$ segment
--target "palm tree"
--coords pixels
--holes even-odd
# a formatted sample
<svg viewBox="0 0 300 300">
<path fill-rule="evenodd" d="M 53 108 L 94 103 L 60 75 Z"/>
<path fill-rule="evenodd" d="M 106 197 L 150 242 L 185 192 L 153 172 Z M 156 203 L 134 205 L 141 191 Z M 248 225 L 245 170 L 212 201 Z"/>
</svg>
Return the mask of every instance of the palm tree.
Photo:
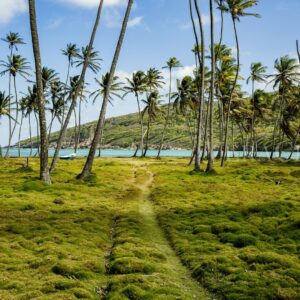
<svg viewBox="0 0 300 300">
<path fill-rule="evenodd" d="M 48 132 L 48 140 L 50 144 L 51 138 L 51 134 L 53 123 L 55 119 L 58 119 L 59 123 L 61 123 L 65 106 L 64 95 L 64 84 L 57 79 L 51 82 L 50 86 L 51 104 L 51 108 L 49 109 L 51 113 L 51 119 Z"/>
<path fill-rule="evenodd" d="M 105 95 L 107 92 L 110 75 L 111 74 L 107 73 L 106 74 L 102 76 L 101 80 L 95 78 L 95 80 L 99 88 L 90 94 L 90 97 L 93 97 L 93 103 L 95 103 L 99 96 L 100 97 L 104 100 Z M 119 98 L 122 99 L 120 95 L 120 91 L 121 92 L 125 89 L 121 88 L 123 83 L 119 81 L 119 77 L 118 76 L 114 76 L 110 88 L 109 100 L 108 100 L 111 105 L 113 101 L 113 97 Z M 99 155 L 98 155 L 100 158 L 102 140 L 100 140 L 99 151 Z M 103 131 L 102 133 L 102 139 L 103 137 Z"/>
<path fill-rule="evenodd" d="M 126 78 L 127 84 L 124 88 L 125 92 L 126 91 L 123 97 L 124 97 L 130 93 L 132 93 L 135 95 L 137 102 L 138 110 L 140 121 L 140 144 L 138 148 L 140 149 L 141 153 L 143 153 L 144 145 L 144 141 L 143 143 L 144 137 L 144 129 L 143 119 L 140 102 L 139 96 L 145 92 L 146 91 L 147 83 L 147 78 L 144 72 L 143 71 L 139 71 L 137 72 L 132 74 L 132 79 Z M 135 154 L 134 156 L 136 156 L 137 152 L 137 150 Z"/>
<path fill-rule="evenodd" d="M 67 114 L 62 127 L 60 131 L 54 155 L 52 161 L 50 169 L 51 172 L 55 170 L 60 150 L 66 134 L 67 128 L 73 112 L 75 108 L 77 103 L 77 99 L 81 92 L 81 88 L 84 84 L 86 72 L 88 68 L 90 63 L 89 59 L 91 54 L 93 50 L 93 46 L 97 31 L 100 20 L 104 0 L 99 0 L 99 4 L 97 12 L 96 18 L 92 32 L 87 52 L 85 56 L 84 62 L 82 65 L 82 71 L 79 80 L 78 85 L 76 89 Z"/>
<path fill-rule="evenodd" d="M 103 99 L 101 110 L 98 122 L 96 128 L 95 133 L 86 163 L 81 173 L 76 178 L 82 179 L 89 176 L 91 172 L 98 144 L 102 137 L 105 120 L 106 111 L 109 100 L 110 94 L 110 89 L 112 84 L 121 50 L 123 43 L 131 11 L 133 3 L 133 0 L 128 0 L 128 3 L 121 30 L 114 56 L 109 74 L 109 79 L 107 85 L 107 91 Z"/>
<path fill-rule="evenodd" d="M 165 133 L 169 122 L 171 110 L 171 103 L 172 83 L 172 73 L 173 69 L 181 67 L 181 63 L 180 62 L 176 57 L 171 57 L 167 62 L 167 66 L 166 66 L 162 68 L 167 68 L 169 72 L 169 96 L 167 109 L 167 113 L 165 123 L 163 130 L 158 153 L 157 158 L 161 157 L 160 156 L 161 150 L 162 150 L 165 137 Z"/>
<path fill-rule="evenodd" d="M 216 61 L 215 53 L 214 34 L 214 17 L 213 4 L 213 0 L 210 0 L 210 22 L 211 26 L 210 30 L 211 36 L 211 46 L 210 44 L 211 52 L 211 76 L 210 89 L 209 110 L 209 141 L 208 162 L 206 172 L 210 172 L 213 170 L 214 156 L 213 152 L 214 148 L 213 140 L 214 136 L 213 134 L 214 118 L 214 103 L 215 87 L 215 83 Z"/>
<path fill-rule="evenodd" d="M 194 4 L 199 24 L 200 29 L 201 43 L 201 56 L 199 52 L 197 55 L 199 66 L 199 76 L 197 76 L 198 101 L 198 106 L 197 127 L 197 131 L 195 143 L 195 148 L 193 156 L 195 156 L 195 163 L 194 172 L 200 172 L 201 162 L 200 152 L 201 144 L 201 137 L 203 108 L 205 89 L 205 42 L 203 22 L 201 12 L 197 0 L 194 0 Z M 200 45 L 199 41 L 197 31 L 193 14 L 192 2 L 193 1 L 189 0 L 190 16 L 191 18 L 196 45 Z"/>
<path fill-rule="evenodd" d="M 0 118 L 4 116 L 7 116 L 9 118 L 14 119 L 10 114 L 9 110 L 10 104 L 10 98 L 12 98 L 8 95 L 7 97 L 5 94 L 5 92 L 0 91 Z"/>
<path fill-rule="evenodd" d="M 76 67 L 80 67 L 83 66 L 84 62 L 88 59 L 88 68 L 90 69 L 96 74 L 100 71 L 101 67 L 100 62 L 101 61 L 103 60 L 99 58 L 99 52 L 92 49 L 90 53 L 89 52 L 89 48 L 87 45 L 86 47 L 82 47 L 81 51 L 82 52 L 78 54 L 78 59 L 79 60 L 75 61 L 76 65 Z"/>
<path fill-rule="evenodd" d="M 27 92 L 28 93 L 24 95 L 23 99 L 25 107 L 25 110 L 24 117 L 28 117 L 29 132 L 30 144 L 30 153 L 29 155 L 31 158 L 33 150 L 32 136 L 32 132 L 31 117 L 32 113 L 36 114 L 37 110 L 38 112 L 37 102 L 36 85 L 33 85 L 33 87 L 28 87 Z M 39 135 L 38 133 L 37 137 Z M 38 121 L 37 124 L 38 126 Z"/>
<path fill-rule="evenodd" d="M 161 102 L 160 97 L 158 91 L 153 91 L 155 92 L 152 92 L 148 95 L 146 100 L 142 100 L 145 105 L 145 107 L 142 113 L 143 117 L 146 113 L 148 116 L 147 127 L 146 142 L 145 149 L 143 153 L 143 157 L 146 157 L 147 151 L 148 151 L 149 137 L 151 122 L 156 118 L 158 113 L 161 111 L 159 106 Z"/>
<path fill-rule="evenodd" d="M 270 75 L 267 77 L 272 78 L 271 82 L 274 83 L 273 88 L 278 88 L 279 92 L 279 97 L 280 97 L 277 117 L 276 117 L 274 125 L 273 135 L 272 140 L 272 148 L 270 157 L 272 160 L 276 145 L 276 135 L 280 122 L 281 124 L 282 115 L 286 102 L 288 93 L 294 84 L 298 79 L 299 74 L 298 71 L 298 67 L 297 60 L 288 56 L 284 56 L 276 60 L 274 67 L 276 72 L 274 75 Z"/>
<path fill-rule="evenodd" d="M 231 91 L 229 99 L 228 107 L 228 111 L 225 124 L 224 149 L 223 155 L 221 161 L 221 166 L 224 167 L 227 154 L 226 155 L 227 150 L 228 132 L 230 113 L 230 109 L 231 103 L 236 86 L 238 81 L 240 68 L 240 54 L 239 39 L 237 31 L 237 26 L 236 22 L 239 22 L 241 17 L 248 16 L 252 16 L 259 17 L 259 15 L 254 13 L 250 13 L 245 10 L 252 7 L 258 4 L 258 0 L 226 0 L 226 4 L 221 8 L 226 12 L 230 13 L 234 29 L 237 53 L 237 69 L 235 79 Z"/>
<path fill-rule="evenodd" d="M 255 137 L 255 131 L 254 127 L 255 121 L 255 108 L 254 104 L 255 104 L 254 100 L 255 86 L 255 82 L 266 82 L 265 75 L 267 68 L 268 67 L 263 66 L 263 64 L 259 62 L 255 62 L 257 63 L 252 63 L 250 68 L 251 70 L 251 74 L 247 80 L 247 85 L 251 80 L 252 84 L 252 105 L 253 103 L 252 109 L 252 113 L 251 132 L 251 152 L 252 157 L 254 157 Z"/>
<path fill-rule="evenodd" d="M 150 93 L 153 91 L 158 89 L 162 87 L 164 83 L 163 80 L 163 78 L 160 71 L 154 68 L 150 68 L 146 73 L 147 89 Z"/>
<path fill-rule="evenodd" d="M 70 70 L 74 63 L 74 60 L 79 57 L 79 53 L 80 51 L 76 44 L 69 43 L 67 46 L 65 50 L 61 50 L 63 55 L 67 57 L 68 61 L 67 74 L 65 84 L 65 90 L 63 99 L 65 103 L 65 98 L 67 94 L 67 85 L 69 81 L 70 75 Z M 61 124 L 65 123 L 64 122 L 65 112 L 65 105 L 63 108 L 62 120 Z"/>
<path fill-rule="evenodd" d="M 18 50 L 18 45 L 22 45 L 25 44 L 24 39 L 20 37 L 19 33 L 13 32 L 11 32 L 7 34 L 5 38 L 2 38 L 3 41 L 7 43 L 8 43 L 10 51 L 10 56 L 11 58 L 13 54 L 13 50 L 14 48 L 17 52 Z"/>
<path fill-rule="evenodd" d="M 11 145 L 11 143 L 16 127 L 18 119 L 19 110 L 18 103 L 18 99 L 17 84 L 16 79 L 17 75 L 19 75 L 24 78 L 26 79 L 29 75 L 30 74 L 26 71 L 30 69 L 29 64 L 25 58 L 19 55 L 17 55 L 13 54 L 12 56 L 8 56 L 6 61 L 2 61 L 0 62 L 0 66 L 4 67 L 4 69 L 0 74 L 2 76 L 9 72 L 9 95 L 11 95 L 11 89 L 10 91 L 11 85 L 11 78 L 13 78 L 14 90 L 15 94 L 16 112 L 15 120 L 14 125 L 10 131 L 9 136 L 8 146 L 7 148 L 6 155 L 4 155 L 8 158 Z"/>
<path fill-rule="evenodd" d="M 41 65 L 42 67 L 41 59 L 39 43 L 38 31 L 36 19 L 35 2 L 34 0 L 29 0 L 29 11 L 31 32 L 33 51 L 35 63 L 37 96 L 37 102 L 39 113 L 40 137 L 41 152 L 40 153 L 40 179 L 45 182 L 51 183 L 51 180 L 48 165 L 48 141 L 46 120 L 45 109 L 45 100 L 43 94 L 43 87 L 42 70 Z"/>
</svg>

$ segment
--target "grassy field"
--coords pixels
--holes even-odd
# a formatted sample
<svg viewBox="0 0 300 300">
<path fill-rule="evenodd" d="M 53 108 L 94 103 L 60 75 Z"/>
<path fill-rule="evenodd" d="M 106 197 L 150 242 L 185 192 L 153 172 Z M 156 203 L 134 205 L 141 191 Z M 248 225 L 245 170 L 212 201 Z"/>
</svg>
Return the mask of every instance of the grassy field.
<svg viewBox="0 0 300 300">
<path fill-rule="evenodd" d="M 0 160 L 1 169 L 0 178 L 1 191 L 0 200 L 0 299 L 187 299 L 299 299 L 300 289 L 300 164 L 296 163 L 239 160 L 231 161 L 226 169 L 216 168 L 215 173 L 210 175 L 189 173 L 185 159 L 169 159 L 158 160 L 104 159 L 96 161 L 93 176 L 85 181 L 74 180 L 85 161 L 61 162 L 53 178 L 53 185 L 47 186 L 37 180 L 38 160 L 32 159 L 28 170 L 21 167 L 22 160 Z"/>
</svg>

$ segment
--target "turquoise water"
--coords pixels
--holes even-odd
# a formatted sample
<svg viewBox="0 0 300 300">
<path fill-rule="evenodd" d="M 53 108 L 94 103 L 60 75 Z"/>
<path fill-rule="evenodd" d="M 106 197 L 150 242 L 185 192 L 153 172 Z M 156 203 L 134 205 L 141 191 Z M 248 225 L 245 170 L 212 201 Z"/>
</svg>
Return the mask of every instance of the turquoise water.
<svg viewBox="0 0 300 300">
<path fill-rule="evenodd" d="M 135 151 L 131 150 L 124 150 L 106 149 L 101 151 L 101 157 L 131 157 Z M 191 150 L 164 150 L 160 152 L 162 157 L 191 157 Z M 89 149 L 79 149 L 77 153 L 77 157 L 87 157 Z M 68 155 L 74 153 L 73 149 L 62 149 L 60 152 L 60 156 Z M 21 157 L 28 157 L 30 154 L 30 149 L 21 149 Z M 10 151 L 10 157 L 18 157 L 18 149 L 12 148 Z M 150 157 L 154 157 L 158 154 L 157 150 L 149 150 L 146 155 Z M 270 157 L 270 152 L 258 152 L 258 157 Z M 234 151 L 234 157 L 243 157 L 243 152 L 241 151 Z M 293 153 L 293 159 L 300 159 L 300 151 Z M 283 158 L 288 158 L 291 152 L 283 152 L 282 155 Z M 54 149 L 49 149 L 49 156 L 52 157 L 54 153 Z M 229 157 L 233 157 L 233 152 L 229 151 L 228 154 Z M 279 156 L 278 152 L 274 153 L 274 158 Z M 2 149 L 3 155 L 6 153 L 6 148 Z M 33 155 L 37 153 L 37 149 L 33 149 Z"/>
</svg>

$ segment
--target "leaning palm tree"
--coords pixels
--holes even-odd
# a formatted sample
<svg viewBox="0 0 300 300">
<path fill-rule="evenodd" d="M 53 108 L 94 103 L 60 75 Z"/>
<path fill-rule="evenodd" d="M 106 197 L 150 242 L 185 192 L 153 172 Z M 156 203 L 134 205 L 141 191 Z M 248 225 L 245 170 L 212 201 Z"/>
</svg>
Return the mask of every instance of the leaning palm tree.
<svg viewBox="0 0 300 300">
<path fill-rule="evenodd" d="M 40 153 L 40 179 L 45 182 L 51 183 L 51 180 L 48 165 L 48 141 L 46 120 L 45 109 L 45 101 L 43 93 L 43 89 L 42 68 L 41 57 L 39 43 L 38 31 L 36 19 L 35 0 L 29 0 L 29 8 L 30 24 L 32 41 L 33 51 L 35 63 L 37 95 L 37 101 L 39 113 L 40 137 L 41 152 Z"/>
<path fill-rule="evenodd" d="M 60 150 L 62 146 L 70 119 L 75 108 L 77 103 L 77 99 L 81 92 L 81 89 L 84 84 L 86 73 L 89 66 L 89 59 L 91 54 L 93 50 L 93 46 L 101 16 L 104 0 L 99 0 L 99 4 L 98 8 L 95 22 L 93 28 L 87 52 L 85 56 L 84 62 L 82 65 L 82 69 L 78 84 L 78 86 L 74 92 L 74 96 L 72 100 L 65 119 L 59 134 L 55 151 L 52 161 L 50 169 L 51 172 L 55 170 Z"/>
<path fill-rule="evenodd" d="M 160 97 L 158 91 L 153 91 L 155 92 L 152 92 L 148 95 L 146 100 L 143 100 L 145 107 L 142 113 L 143 117 L 146 113 L 148 116 L 147 127 L 146 142 L 145 149 L 142 156 L 146 157 L 148 149 L 149 143 L 149 137 L 151 124 L 152 122 L 157 116 L 160 111 L 160 106 L 159 108 L 160 102 L 161 104 Z"/>
<path fill-rule="evenodd" d="M 101 80 L 95 78 L 95 80 L 99 88 L 90 94 L 91 95 L 89 96 L 93 98 L 93 103 L 95 103 L 100 96 L 103 100 L 107 92 L 110 74 L 106 72 L 106 74 L 102 76 Z M 119 77 L 118 76 L 114 76 L 110 88 L 109 100 L 108 100 L 110 104 L 113 104 L 113 101 L 114 97 L 121 99 L 122 99 L 120 93 L 124 90 L 122 86 L 123 83 L 119 81 Z M 101 148 L 102 140 L 99 141 L 99 158 L 101 155 Z M 103 140 L 103 131 L 102 133 L 102 138 Z"/>
<path fill-rule="evenodd" d="M 255 82 L 259 82 L 262 83 L 266 82 L 265 75 L 267 68 L 268 67 L 263 66 L 263 64 L 259 62 L 255 62 L 257 63 L 252 63 L 250 68 L 251 70 L 251 74 L 246 81 L 248 85 L 251 80 L 252 84 L 252 111 L 251 132 L 251 149 L 250 153 L 252 157 L 254 156 L 255 138 L 255 131 L 254 127 L 255 121 L 255 108 L 254 104 L 255 104 L 254 98 L 255 90 Z"/>
<path fill-rule="evenodd" d="M 172 83 L 172 71 L 176 68 L 182 67 L 180 61 L 175 57 L 171 57 L 167 62 L 167 66 L 163 67 L 164 68 L 168 69 L 169 73 L 169 96 L 167 109 L 167 113 L 165 123 L 163 130 L 159 148 L 157 158 L 161 157 L 160 156 L 161 150 L 162 150 L 165 137 L 165 133 L 169 122 L 171 111 L 171 103 Z"/>
<path fill-rule="evenodd" d="M 257 5 L 259 0 L 226 0 L 226 3 L 220 8 L 229 13 L 230 13 L 233 25 L 235 37 L 237 53 L 237 69 L 235 79 L 231 90 L 228 104 L 228 108 L 225 125 L 224 140 L 224 147 L 223 145 L 224 150 L 221 161 L 221 166 L 224 167 L 227 155 L 228 129 L 229 128 L 230 110 L 231 103 L 237 83 L 238 83 L 240 67 L 240 52 L 239 39 L 237 29 L 237 22 L 239 22 L 241 17 L 247 16 L 251 16 L 260 17 L 259 14 L 254 13 L 250 13 L 246 11 L 247 9 Z"/>
<path fill-rule="evenodd" d="M 89 176 L 92 170 L 94 160 L 98 144 L 101 139 L 105 122 L 106 111 L 109 100 L 110 91 L 119 58 L 125 35 L 130 15 L 132 7 L 134 0 L 128 0 L 128 3 L 121 30 L 117 45 L 111 67 L 109 74 L 109 78 L 107 86 L 107 91 L 104 97 L 98 122 L 96 128 L 95 133 L 86 163 L 81 173 L 77 178 L 81 179 L 85 178 Z"/>
<path fill-rule="evenodd" d="M 298 71 L 298 65 L 297 60 L 288 56 L 284 56 L 276 60 L 274 67 L 276 73 L 267 77 L 272 78 L 271 82 L 274 83 L 273 86 L 274 89 L 278 88 L 279 100 L 279 104 L 277 116 L 274 123 L 274 127 L 272 139 L 272 146 L 270 158 L 272 159 L 275 151 L 276 143 L 276 134 L 282 119 L 282 114 L 286 104 L 287 99 L 287 95 L 290 90 L 293 86 L 295 82 L 297 82 L 299 74 Z"/>
<path fill-rule="evenodd" d="M 80 67 L 83 66 L 84 63 L 87 59 L 88 61 L 88 68 L 94 72 L 96 74 L 100 71 L 101 67 L 100 63 L 102 60 L 103 59 L 99 58 L 99 52 L 92 49 L 90 53 L 89 54 L 89 49 L 87 45 L 86 47 L 82 47 L 81 51 L 82 52 L 78 54 L 78 59 L 79 60 L 75 61 L 76 65 L 76 67 Z"/>
<path fill-rule="evenodd" d="M 143 153 L 144 145 L 144 125 L 139 96 L 142 94 L 146 91 L 147 85 L 147 78 L 144 72 L 143 71 L 139 71 L 137 72 L 132 74 L 132 78 L 126 78 L 127 84 L 124 88 L 125 92 L 126 91 L 123 97 L 131 93 L 135 95 L 137 103 L 139 116 L 140 120 L 140 145 L 137 147 L 140 149 L 141 153 Z M 137 154 L 137 150 L 135 154 L 134 156 L 138 155 Z"/>
<path fill-rule="evenodd" d="M 13 78 L 13 82 L 15 95 L 16 111 L 15 121 L 14 124 L 9 133 L 9 138 L 7 150 L 5 156 L 8 157 L 9 155 L 10 148 L 12 139 L 15 131 L 18 119 L 19 112 L 18 101 L 17 83 L 16 79 L 17 75 L 19 75 L 25 79 L 29 76 L 28 70 L 30 69 L 29 64 L 26 59 L 27 58 L 21 57 L 23 56 L 13 54 L 12 56 L 8 56 L 6 61 L 2 61 L 0 62 L 0 66 L 4 67 L 4 70 L 0 73 L 1 77 L 7 73 L 9 74 L 9 95 L 11 95 L 11 83 L 10 85 L 11 78 Z"/>
<path fill-rule="evenodd" d="M 65 103 L 67 92 L 67 85 L 69 81 L 70 75 L 70 70 L 74 63 L 74 60 L 79 57 L 80 50 L 79 49 L 76 44 L 68 43 L 66 49 L 64 50 L 62 50 L 62 54 L 67 57 L 68 61 L 67 74 L 65 84 L 65 88 L 63 100 L 64 100 Z M 62 124 L 64 123 L 65 109 L 65 105 L 63 109 L 62 120 Z"/>
</svg>

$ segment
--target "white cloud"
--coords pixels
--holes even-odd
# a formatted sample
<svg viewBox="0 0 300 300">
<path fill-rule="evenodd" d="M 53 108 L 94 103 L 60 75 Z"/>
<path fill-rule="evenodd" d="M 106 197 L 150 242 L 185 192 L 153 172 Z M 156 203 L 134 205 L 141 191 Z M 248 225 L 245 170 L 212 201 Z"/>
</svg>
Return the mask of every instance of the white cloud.
<svg viewBox="0 0 300 300">
<path fill-rule="evenodd" d="M 141 16 L 137 16 L 139 17 L 135 17 L 130 20 L 129 19 L 128 26 L 129 27 L 134 27 L 140 25 L 143 19 L 143 17 Z"/>
<path fill-rule="evenodd" d="M 61 2 L 65 4 L 71 4 L 86 8 L 94 8 L 98 6 L 99 4 L 99 0 L 58 0 Z M 120 6 L 125 5 L 127 1 L 125 0 L 104 0 L 104 6 Z"/>
<path fill-rule="evenodd" d="M 26 0 L 0 0 L 0 24 L 5 24 L 9 22 L 12 18 L 18 14 L 23 12 L 26 11 L 27 7 Z"/>
</svg>

